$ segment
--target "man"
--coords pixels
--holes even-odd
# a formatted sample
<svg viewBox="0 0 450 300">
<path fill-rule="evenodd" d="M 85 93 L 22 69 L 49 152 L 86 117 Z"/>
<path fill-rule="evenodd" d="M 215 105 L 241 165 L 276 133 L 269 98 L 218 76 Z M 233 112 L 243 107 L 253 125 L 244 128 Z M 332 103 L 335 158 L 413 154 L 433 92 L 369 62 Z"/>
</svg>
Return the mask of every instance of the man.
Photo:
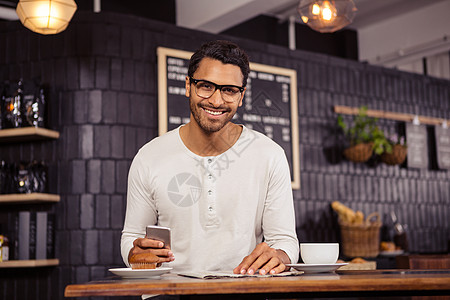
<svg viewBox="0 0 450 300">
<path fill-rule="evenodd" d="M 122 257 L 127 266 L 129 257 L 134 253 L 151 252 L 157 255 L 160 263 L 169 263 L 175 272 L 186 271 L 231 271 L 243 274 L 275 274 L 286 270 L 286 263 L 297 263 L 299 250 L 295 229 L 295 221 L 289 168 L 283 149 L 265 136 L 242 125 L 231 123 L 232 119 L 244 98 L 249 70 L 248 58 L 244 51 L 233 43 L 226 41 L 214 41 L 205 44 L 191 56 L 186 84 L 186 95 L 189 99 L 191 115 L 189 123 L 152 140 L 141 148 L 132 163 L 129 174 L 126 217 L 121 242 Z M 169 250 L 159 241 L 144 238 L 146 225 L 156 225 L 172 228 L 172 246 Z"/>
</svg>

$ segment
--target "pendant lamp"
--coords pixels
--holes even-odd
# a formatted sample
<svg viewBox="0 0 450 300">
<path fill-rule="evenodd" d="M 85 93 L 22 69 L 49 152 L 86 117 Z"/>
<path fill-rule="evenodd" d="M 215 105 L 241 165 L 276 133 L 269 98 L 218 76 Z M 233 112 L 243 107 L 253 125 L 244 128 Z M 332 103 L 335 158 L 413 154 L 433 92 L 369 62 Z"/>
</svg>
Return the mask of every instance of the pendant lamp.
<svg viewBox="0 0 450 300">
<path fill-rule="evenodd" d="M 331 33 L 343 28 L 351 23 L 355 16 L 357 9 L 353 1 L 354 0 L 301 0 L 297 8 L 303 22 L 311 28 L 322 33 Z"/>
<path fill-rule="evenodd" d="M 17 5 L 16 12 L 20 20 L 24 26 L 35 32 L 46 35 L 51 34 L 55 34 L 65 30 L 67 27 L 77 8 L 77 6 L 74 0 L 20 0 Z"/>
</svg>

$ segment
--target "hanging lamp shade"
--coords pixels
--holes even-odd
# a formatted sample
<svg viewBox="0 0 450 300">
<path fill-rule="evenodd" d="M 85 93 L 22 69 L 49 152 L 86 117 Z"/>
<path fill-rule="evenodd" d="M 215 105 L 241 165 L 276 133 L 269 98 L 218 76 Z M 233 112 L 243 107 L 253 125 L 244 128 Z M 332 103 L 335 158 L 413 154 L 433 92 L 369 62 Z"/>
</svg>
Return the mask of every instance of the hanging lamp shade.
<svg viewBox="0 0 450 300">
<path fill-rule="evenodd" d="M 20 0 L 17 5 L 16 12 L 23 25 L 33 31 L 42 34 L 55 34 L 65 30 L 67 27 L 77 8 L 77 6 L 74 0 Z"/>
<path fill-rule="evenodd" d="M 356 14 L 357 9 L 353 1 L 354 0 L 301 0 L 297 8 L 303 22 L 311 28 L 322 33 L 331 33 L 343 28 L 352 22 Z"/>
</svg>

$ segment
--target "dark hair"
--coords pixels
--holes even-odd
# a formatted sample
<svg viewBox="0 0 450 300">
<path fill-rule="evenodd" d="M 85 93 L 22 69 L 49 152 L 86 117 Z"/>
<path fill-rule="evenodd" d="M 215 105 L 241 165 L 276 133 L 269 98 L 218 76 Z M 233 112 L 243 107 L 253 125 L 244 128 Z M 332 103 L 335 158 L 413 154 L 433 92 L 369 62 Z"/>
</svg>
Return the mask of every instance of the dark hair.
<svg viewBox="0 0 450 300">
<path fill-rule="evenodd" d="M 241 70 L 243 76 L 243 80 L 242 84 L 245 88 L 247 82 L 249 70 L 249 62 L 247 54 L 237 45 L 229 41 L 221 40 L 205 42 L 191 57 L 190 59 L 188 71 L 188 76 L 192 77 L 202 59 L 206 57 L 218 60 L 225 64 L 230 64 L 238 66 Z"/>
</svg>

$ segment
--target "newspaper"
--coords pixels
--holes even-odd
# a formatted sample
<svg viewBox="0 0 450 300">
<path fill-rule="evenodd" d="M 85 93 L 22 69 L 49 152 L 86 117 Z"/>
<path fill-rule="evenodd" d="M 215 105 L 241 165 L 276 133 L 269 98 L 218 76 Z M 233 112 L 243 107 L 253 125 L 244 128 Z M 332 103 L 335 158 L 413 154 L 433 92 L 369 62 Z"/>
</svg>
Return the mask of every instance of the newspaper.
<svg viewBox="0 0 450 300">
<path fill-rule="evenodd" d="M 289 271 L 276 274 L 272 274 L 262 275 L 256 272 L 254 275 L 244 274 L 235 274 L 231 272 L 209 271 L 207 272 L 187 272 L 177 273 L 178 275 L 188 277 L 203 279 L 214 279 L 233 278 L 256 277 L 276 277 L 295 276 L 300 275 L 304 273 L 303 271 Z"/>
</svg>

